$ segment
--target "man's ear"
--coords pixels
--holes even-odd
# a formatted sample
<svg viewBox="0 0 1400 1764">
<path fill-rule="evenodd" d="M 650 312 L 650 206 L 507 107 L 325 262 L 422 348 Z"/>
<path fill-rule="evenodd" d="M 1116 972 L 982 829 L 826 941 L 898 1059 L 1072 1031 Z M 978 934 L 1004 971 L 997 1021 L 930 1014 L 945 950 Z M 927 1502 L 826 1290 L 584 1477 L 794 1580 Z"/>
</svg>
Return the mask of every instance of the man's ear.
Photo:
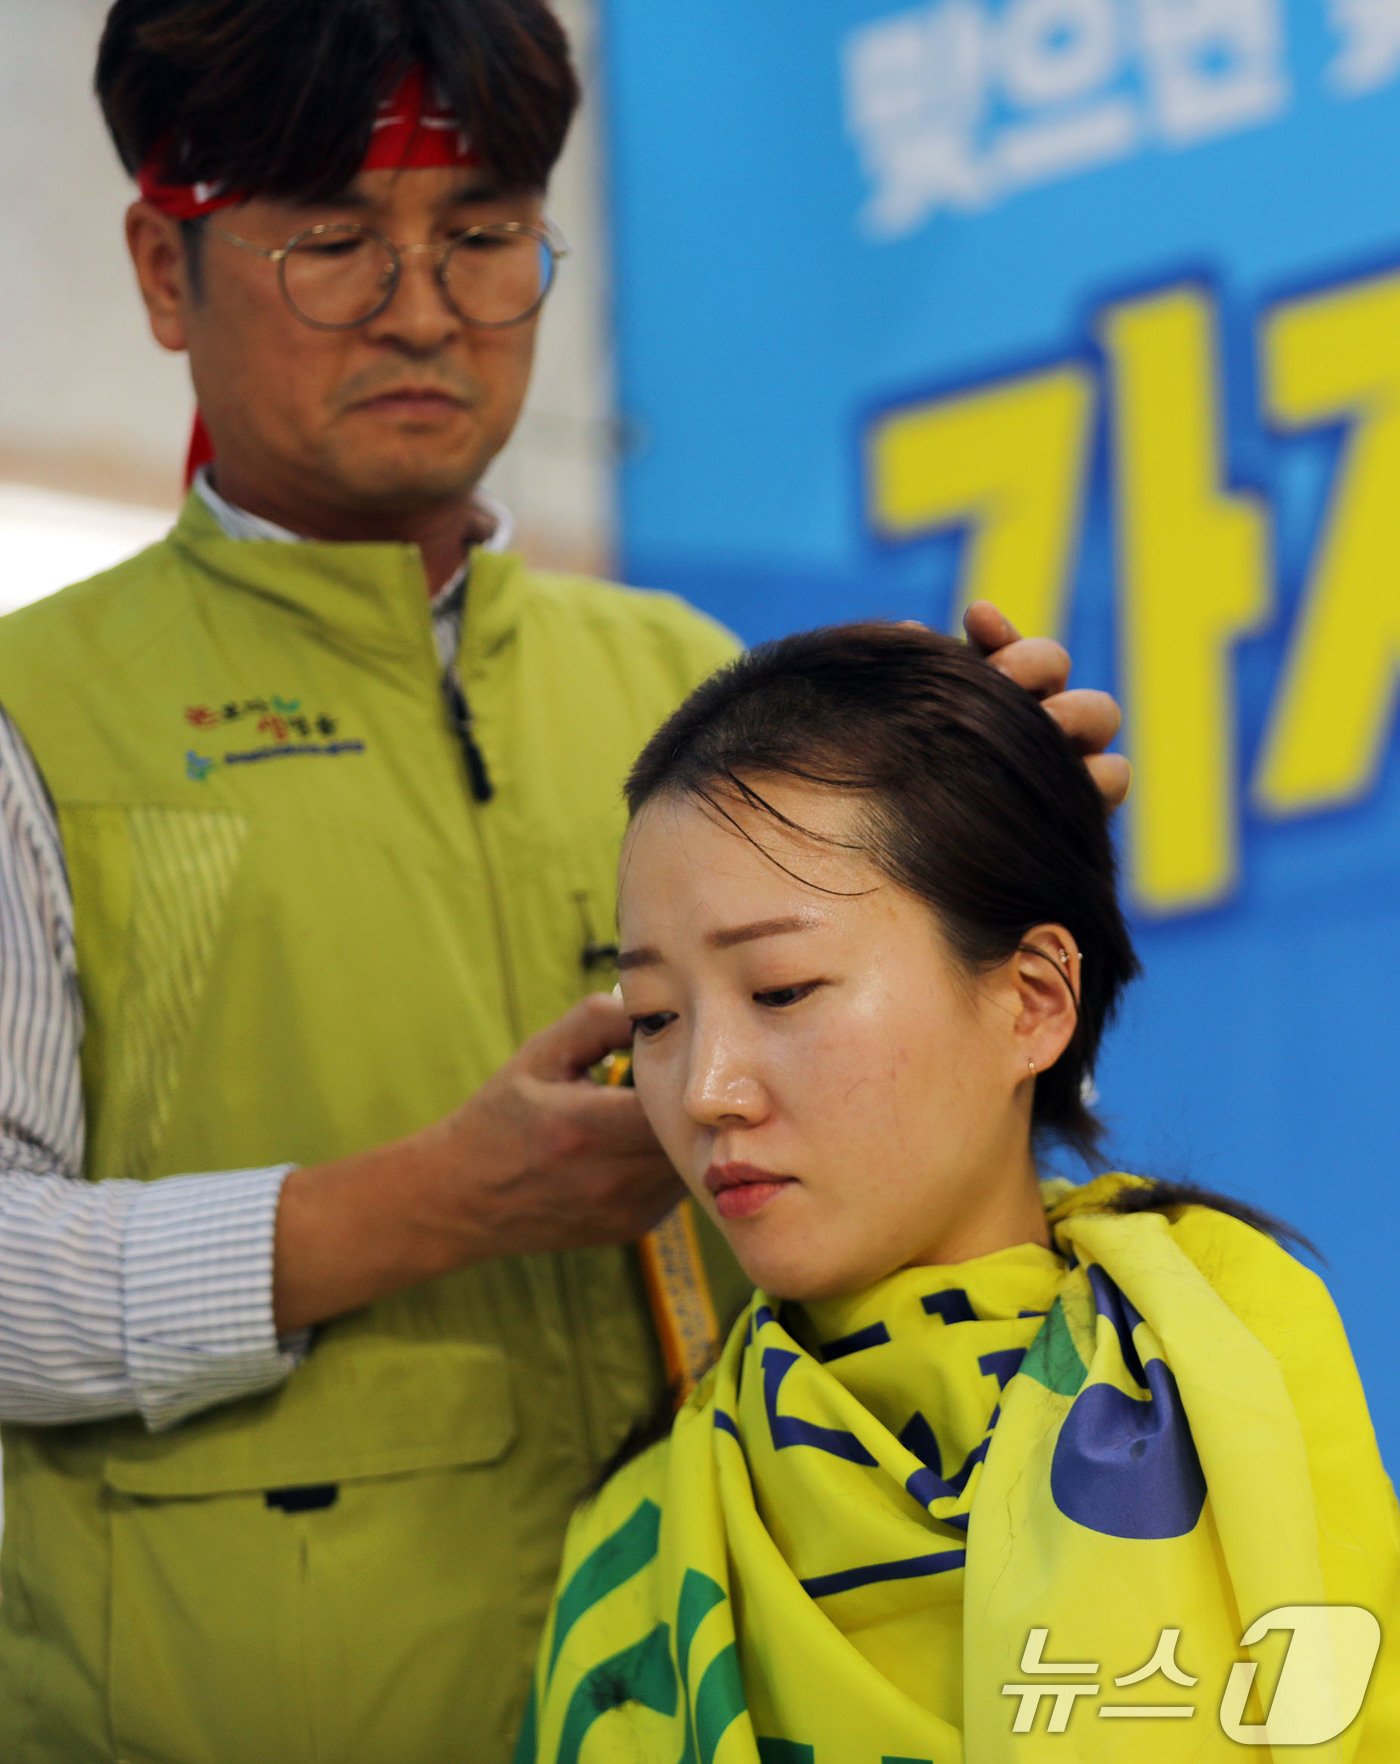
<svg viewBox="0 0 1400 1764">
<path fill-rule="evenodd" d="M 1047 924 L 1034 927 L 1023 936 L 1020 947 L 1008 961 L 1008 977 L 1016 999 L 1015 1033 L 1019 1060 L 1042 1073 L 1055 1064 L 1074 1035 L 1078 1023 L 1081 970 L 1081 958 L 1076 939 L 1061 925 Z"/>
<path fill-rule="evenodd" d="M 179 222 L 164 214 L 148 202 L 138 201 L 129 208 L 125 222 L 126 238 L 153 337 L 160 346 L 173 352 L 183 352 L 188 346 L 186 314 L 194 297 L 187 251 Z"/>
</svg>

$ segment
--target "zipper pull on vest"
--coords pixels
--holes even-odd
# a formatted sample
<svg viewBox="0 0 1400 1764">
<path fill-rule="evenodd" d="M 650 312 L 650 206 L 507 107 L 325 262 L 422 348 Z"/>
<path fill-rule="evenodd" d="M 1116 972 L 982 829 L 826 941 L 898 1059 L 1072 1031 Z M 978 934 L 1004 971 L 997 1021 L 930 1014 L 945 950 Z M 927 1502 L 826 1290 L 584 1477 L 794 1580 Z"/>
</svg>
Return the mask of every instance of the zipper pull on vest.
<svg viewBox="0 0 1400 1764">
<path fill-rule="evenodd" d="M 445 676 L 444 687 L 450 719 L 463 750 L 474 800 L 483 804 L 493 800 L 494 790 L 484 757 L 474 737 L 471 712 L 463 689 L 454 669 Z"/>
</svg>

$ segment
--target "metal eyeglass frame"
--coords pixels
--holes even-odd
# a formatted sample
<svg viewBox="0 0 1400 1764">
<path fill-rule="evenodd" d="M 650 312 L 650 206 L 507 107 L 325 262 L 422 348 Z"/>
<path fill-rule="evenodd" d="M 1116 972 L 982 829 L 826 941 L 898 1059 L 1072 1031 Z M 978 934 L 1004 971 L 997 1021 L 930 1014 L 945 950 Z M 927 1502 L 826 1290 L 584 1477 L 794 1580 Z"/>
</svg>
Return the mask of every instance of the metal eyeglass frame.
<svg viewBox="0 0 1400 1764">
<path fill-rule="evenodd" d="M 247 251 L 276 264 L 283 299 L 296 318 L 311 328 L 333 331 L 353 330 L 372 321 L 390 305 L 401 284 L 404 258 L 425 252 L 435 253 L 434 279 L 445 302 L 463 323 L 478 329 L 507 329 L 526 322 L 539 311 L 552 288 L 559 260 L 572 254 L 570 246 L 553 223 L 500 222 L 466 228 L 441 241 L 400 246 L 378 230 L 355 223 L 324 223 L 305 229 L 279 248 L 265 248 L 207 220 L 207 230 Z M 286 262 L 293 252 L 308 239 L 352 231 L 380 243 L 389 254 L 393 267 L 382 298 L 369 312 L 353 320 L 335 323 L 310 318 L 297 304 L 287 289 Z M 532 238 L 552 254 L 550 281 L 532 305 L 514 319 L 491 321 L 470 318 L 456 303 L 447 284 L 445 271 L 448 255 L 470 238 L 503 233 Z"/>
</svg>

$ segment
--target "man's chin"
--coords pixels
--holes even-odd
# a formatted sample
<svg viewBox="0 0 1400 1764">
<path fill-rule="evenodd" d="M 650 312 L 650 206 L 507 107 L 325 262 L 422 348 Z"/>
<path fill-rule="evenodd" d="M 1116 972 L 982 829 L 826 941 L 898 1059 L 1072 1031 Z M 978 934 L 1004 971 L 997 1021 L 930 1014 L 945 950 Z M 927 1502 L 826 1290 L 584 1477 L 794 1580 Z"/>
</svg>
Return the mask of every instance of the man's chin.
<svg viewBox="0 0 1400 1764">
<path fill-rule="evenodd" d="M 449 459 L 365 460 L 355 462 L 339 474 L 340 488 L 348 506 L 379 514 L 412 513 L 449 502 L 469 500 L 491 459 L 474 455 Z"/>
</svg>

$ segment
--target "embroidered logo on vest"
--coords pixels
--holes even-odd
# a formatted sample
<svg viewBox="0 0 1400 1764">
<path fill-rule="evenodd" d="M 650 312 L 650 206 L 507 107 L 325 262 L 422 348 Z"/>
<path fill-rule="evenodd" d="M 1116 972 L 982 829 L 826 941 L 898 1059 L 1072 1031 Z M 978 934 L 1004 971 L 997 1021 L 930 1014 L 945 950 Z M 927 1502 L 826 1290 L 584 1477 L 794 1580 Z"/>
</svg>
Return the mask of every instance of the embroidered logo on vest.
<svg viewBox="0 0 1400 1764">
<path fill-rule="evenodd" d="M 218 709 L 205 704 L 185 707 L 184 720 L 193 728 L 207 734 L 226 728 L 234 739 L 262 738 L 259 745 L 229 750 L 217 757 L 186 749 L 186 777 L 201 784 L 220 766 L 244 765 L 291 757 L 334 757 L 365 752 L 365 743 L 357 739 L 336 739 L 339 720 L 323 712 L 314 716 L 304 712 L 301 700 L 276 696 L 227 701 Z M 235 731 L 234 726 L 256 717 L 256 723 Z"/>
</svg>

